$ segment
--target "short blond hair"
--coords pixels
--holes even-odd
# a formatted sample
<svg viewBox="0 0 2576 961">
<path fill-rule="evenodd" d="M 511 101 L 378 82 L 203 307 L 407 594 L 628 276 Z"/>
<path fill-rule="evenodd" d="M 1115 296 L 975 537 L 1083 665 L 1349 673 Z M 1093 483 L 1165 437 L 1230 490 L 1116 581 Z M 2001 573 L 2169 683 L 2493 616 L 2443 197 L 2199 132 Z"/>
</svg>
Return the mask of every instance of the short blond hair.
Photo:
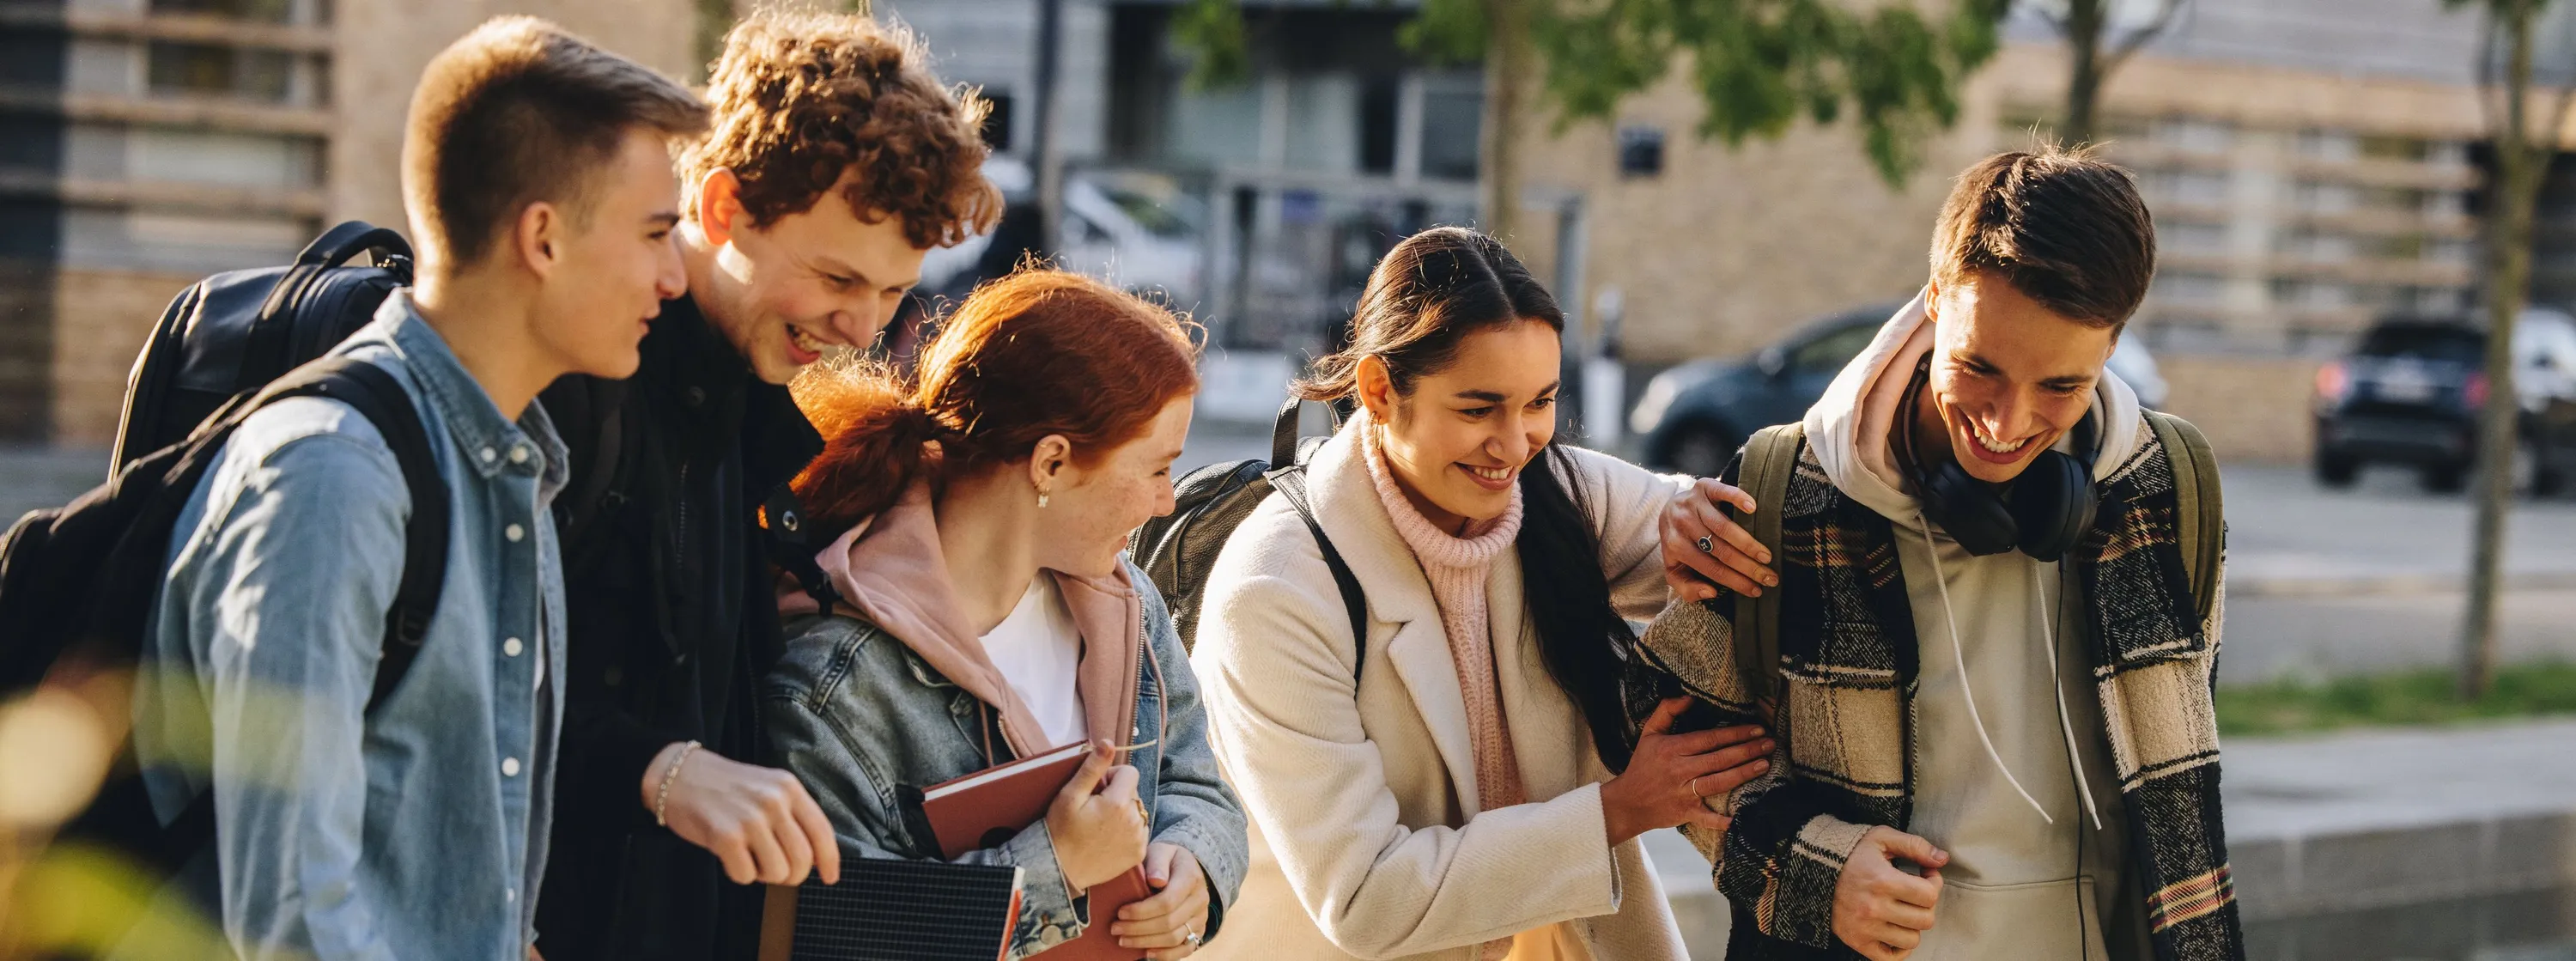
<svg viewBox="0 0 2576 961">
<path fill-rule="evenodd" d="M 403 194 L 420 246 L 461 266 L 481 259 L 502 231 L 529 203 L 560 202 L 577 222 L 586 215 L 591 177 L 615 155 L 627 133 L 641 128 L 676 140 L 704 131 L 710 111 L 690 90 L 647 67 L 593 45 L 550 22 L 524 15 L 492 18 L 445 49 L 428 63 L 410 105 L 402 154 Z"/>
</svg>

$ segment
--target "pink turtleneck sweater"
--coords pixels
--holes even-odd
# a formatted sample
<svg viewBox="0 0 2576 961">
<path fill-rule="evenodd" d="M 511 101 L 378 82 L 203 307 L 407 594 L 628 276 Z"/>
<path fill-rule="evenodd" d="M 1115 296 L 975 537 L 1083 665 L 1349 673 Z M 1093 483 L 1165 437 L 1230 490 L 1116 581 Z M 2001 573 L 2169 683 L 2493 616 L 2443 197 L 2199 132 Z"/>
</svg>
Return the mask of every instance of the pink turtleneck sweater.
<svg viewBox="0 0 2576 961">
<path fill-rule="evenodd" d="M 1487 583 L 1496 557 L 1513 546 L 1523 518 L 1521 489 L 1513 486 L 1508 508 L 1498 518 L 1471 525 L 1470 536 L 1462 538 L 1441 530 L 1421 514 L 1395 483 L 1378 440 L 1377 424 L 1363 424 L 1365 461 L 1373 484 L 1396 529 L 1422 567 L 1434 596 L 1465 701 L 1475 758 L 1479 810 L 1491 810 L 1523 803 L 1526 794 L 1511 744 L 1500 695 L 1488 610 Z"/>
</svg>

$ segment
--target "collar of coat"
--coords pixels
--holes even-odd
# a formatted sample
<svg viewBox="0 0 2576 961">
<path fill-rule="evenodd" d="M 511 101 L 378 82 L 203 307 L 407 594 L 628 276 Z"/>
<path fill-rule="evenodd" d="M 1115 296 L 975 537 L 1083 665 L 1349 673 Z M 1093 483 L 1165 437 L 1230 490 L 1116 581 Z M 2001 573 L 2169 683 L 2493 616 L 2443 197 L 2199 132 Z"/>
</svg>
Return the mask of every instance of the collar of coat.
<svg viewBox="0 0 2576 961">
<path fill-rule="evenodd" d="M 1736 793 L 1734 825 L 1721 843 L 1716 883 L 1741 903 L 1754 899 L 1766 934 L 1801 942 L 1798 932 L 1830 931 L 1831 878 L 1802 878 L 1793 861 L 1822 860 L 1838 872 L 1841 851 L 1819 851 L 1818 815 L 1849 825 L 1906 826 L 1911 814 L 1913 710 L 1920 650 L 1890 520 L 1834 488 L 1810 448 L 1803 447 L 1783 505 L 1779 558 L 1780 700 L 1769 721 L 1789 753 L 1788 764 Z M 2087 652 L 2127 816 L 2133 863 L 2149 893 L 2147 911 L 2157 954 L 2166 961 L 2244 956 L 2221 822 L 2217 731 L 2211 694 L 2219 635 L 2218 604 L 2202 624 L 2180 551 L 2173 465 L 2150 429 L 2138 450 L 2096 486 L 2102 502 L 2094 529 L 2069 556 L 2094 632 Z M 1685 690 L 1743 715 L 1758 713 L 1732 657 L 1731 597 L 1701 604 L 1677 603 L 1644 638 L 1648 656 Z M 1823 898 L 1803 897 L 1793 888 L 1825 884 Z"/>
</svg>

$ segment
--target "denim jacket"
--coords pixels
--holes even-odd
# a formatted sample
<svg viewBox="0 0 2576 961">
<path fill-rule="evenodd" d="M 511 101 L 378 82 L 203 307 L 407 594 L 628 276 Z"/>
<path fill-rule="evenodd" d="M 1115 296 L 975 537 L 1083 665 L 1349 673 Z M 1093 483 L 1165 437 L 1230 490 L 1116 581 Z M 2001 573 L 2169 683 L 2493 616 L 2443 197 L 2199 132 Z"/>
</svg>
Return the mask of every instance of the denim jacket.
<svg viewBox="0 0 2576 961">
<path fill-rule="evenodd" d="M 367 713 L 387 610 L 402 572 L 409 495 L 394 456 L 371 422 L 337 400 L 298 397 L 262 409 L 238 428 L 185 507 L 174 532 L 134 701 L 136 746 L 156 813 L 170 820 L 202 789 L 214 791 L 217 830 L 212 858 L 200 854 L 168 892 L 216 910 L 231 951 L 244 959 L 520 959 L 533 939 L 533 900 L 545 857 L 560 710 L 562 587 L 549 503 L 565 477 L 563 448 L 539 405 L 510 423 L 398 290 L 367 325 L 334 350 L 391 371 L 417 407 L 451 498 L 451 535 L 445 584 L 415 663 L 382 705 Z"/>
<path fill-rule="evenodd" d="M 822 806 L 847 852 L 870 857 L 937 858 L 936 839 L 915 834 L 897 799 L 899 786 L 926 787 L 986 768 L 986 744 L 1007 755 L 980 700 L 944 678 L 896 638 L 867 621 L 846 614 L 806 615 L 786 622 L 787 649 L 766 682 L 764 716 L 774 748 Z M 1133 742 L 1154 741 L 1128 758 L 1139 771 L 1138 794 L 1152 814 L 1152 840 L 1190 850 L 1205 872 L 1211 895 L 1206 936 L 1212 938 L 1240 886 L 1248 862 L 1246 824 L 1239 801 L 1220 778 L 1195 680 L 1166 606 L 1142 571 L 1129 566 L 1128 576 L 1141 598 L 1148 657 L 1141 659 Z M 960 862 L 1014 865 L 1024 870 L 1024 904 L 1009 953 L 1020 959 L 1082 934 L 1096 919 L 1062 879 L 1044 820 L 1029 826 L 1000 848 L 971 851 Z M 1159 734 L 1145 726 L 1166 723 Z"/>
</svg>

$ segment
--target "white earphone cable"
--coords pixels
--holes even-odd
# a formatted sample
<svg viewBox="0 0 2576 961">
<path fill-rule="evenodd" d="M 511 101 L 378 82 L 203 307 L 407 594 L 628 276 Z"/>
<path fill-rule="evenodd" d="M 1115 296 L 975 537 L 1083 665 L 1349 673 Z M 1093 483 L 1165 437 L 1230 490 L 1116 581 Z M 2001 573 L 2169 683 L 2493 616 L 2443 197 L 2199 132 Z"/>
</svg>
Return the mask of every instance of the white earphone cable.
<svg viewBox="0 0 2576 961">
<path fill-rule="evenodd" d="M 2043 641 L 2047 651 L 2052 692 L 2055 696 L 2058 715 L 2078 793 L 2096 831 L 2102 830 L 2102 823 L 2083 770 L 2076 738 L 2073 733 L 2065 699 L 2053 631 L 2057 610 L 2046 602 L 2045 579 L 2040 574 L 2040 565 L 2034 564 L 2032 568 L 2034 583 L 2034 596 L 2040 607 Z"/>
<path fill-rule="evenodd" d="M 1959 672 L 1961 685 L 1970 717 L 1985 751 L 2013 789 L 2050 825 L 2054 824 L 2053 819 L 2044 808 L 2019 782 L 2002 760 L 1985 727 L 1975 700 L 1964 658 L 1964 653 L 1947 589 L 1946 578 L 1938 558 L 1939 548 L 1932 535 L 1928 519 L 1918 510 L 1916 519 L 1922 530 L 1932 561 L 1945 621 Z"/>
</svg>

